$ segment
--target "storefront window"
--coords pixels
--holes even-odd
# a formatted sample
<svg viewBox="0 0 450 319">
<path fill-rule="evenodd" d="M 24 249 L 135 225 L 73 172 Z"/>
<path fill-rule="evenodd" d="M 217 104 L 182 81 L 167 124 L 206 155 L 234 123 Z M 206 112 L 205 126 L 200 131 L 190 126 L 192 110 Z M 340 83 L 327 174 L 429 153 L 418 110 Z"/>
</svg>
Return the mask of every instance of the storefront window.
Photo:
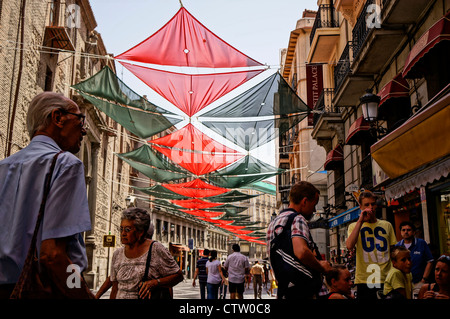
<svg viewBox="0 0 450 319">
<path fill-rule="evenodd" d="M 445 254 L 450 254 L 450 186 L 440 191 L 440 196 L 437 196 L 438 222 L 440 243 L 440 250 Z"/>
</svg>

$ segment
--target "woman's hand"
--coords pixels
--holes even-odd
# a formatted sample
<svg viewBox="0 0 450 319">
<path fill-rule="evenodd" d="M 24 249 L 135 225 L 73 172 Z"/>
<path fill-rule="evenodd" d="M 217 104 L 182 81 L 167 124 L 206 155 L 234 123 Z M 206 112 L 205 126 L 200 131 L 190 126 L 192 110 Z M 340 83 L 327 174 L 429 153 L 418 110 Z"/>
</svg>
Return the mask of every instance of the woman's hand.
<svg viewBox="0 0 450 319">
<path fill-rule="evenodd" d="M 424 299 L 434 299 L 435 297 L 435 292 L 430 290 L 429 290 L 425 292 L 424 291 L 423 298 Z"/>
<path fill-rule="evenodd" d="M 139 285 L 139 292 L 138 292 L 141 299 L 149 299 L 149 298 L 151 294 L 151 290 L 159 284 L 157 280 L 154 279 L 143 282 L 142 281 Z"/>
</svg>

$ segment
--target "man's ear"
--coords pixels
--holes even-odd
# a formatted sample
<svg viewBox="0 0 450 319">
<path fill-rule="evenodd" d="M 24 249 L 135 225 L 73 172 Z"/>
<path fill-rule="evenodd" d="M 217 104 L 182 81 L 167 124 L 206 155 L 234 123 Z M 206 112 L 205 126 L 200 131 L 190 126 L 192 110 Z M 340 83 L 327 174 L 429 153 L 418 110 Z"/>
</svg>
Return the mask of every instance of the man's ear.
<svg viewBox="0 0 450 319">
<path fill-rule="evenodd" d="M 62 128 L 64 124 L 65 120 L 61 111 L 62 110 L 57 109 L 53 109 L 51 113 L 51 119 L 53 124 L 60 128 Z"/>
</svg>

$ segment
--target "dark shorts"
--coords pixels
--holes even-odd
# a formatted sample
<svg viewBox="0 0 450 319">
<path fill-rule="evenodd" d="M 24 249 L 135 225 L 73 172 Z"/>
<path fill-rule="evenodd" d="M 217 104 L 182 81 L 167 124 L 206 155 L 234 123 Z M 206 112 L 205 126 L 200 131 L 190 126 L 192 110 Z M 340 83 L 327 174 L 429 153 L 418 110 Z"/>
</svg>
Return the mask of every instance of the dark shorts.
<svg viewBox="0 0 450 319">
<path fill-rule="evenodd" d="M 232 293 L 236 293 L 243 294 L 245 290 L 244 282 L 236 284 L 236 283 L 229 282 L 229 292 Z"/>
</svg>

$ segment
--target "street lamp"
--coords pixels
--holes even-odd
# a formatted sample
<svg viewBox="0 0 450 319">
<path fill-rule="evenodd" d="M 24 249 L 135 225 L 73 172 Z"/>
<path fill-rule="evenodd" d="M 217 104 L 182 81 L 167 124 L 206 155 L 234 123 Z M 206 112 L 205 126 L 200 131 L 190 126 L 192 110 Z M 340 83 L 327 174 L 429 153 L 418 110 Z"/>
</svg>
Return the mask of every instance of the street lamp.
<svg viewBox="0 0 450 319">
<path fill-rule="evenodd" d="M 387 131 L 383 126 L 379 126 L 378 119 L 378 112 L 379 104 L 381 99 L 380 96 L 376 95 L 372 93 L 371 89 L 367 89 L 365 94 L 360 97 L 360 105 L 362 109 L 363 115 L 364 120 L 368 121 L 371 127 L 370 132 L 375 138 L 380 139 L 386 135 Z"/>
<path fill-rule="evenodd" d="M 373 94 L 369 88 L 364 95 L 360 97 L 360 104 L 362 108 L 363 116 L 366 121 L 372 122 L 377 120 L 378 116 L 378 106 L 381 98 L 377 95 Z"/>
</svg>

